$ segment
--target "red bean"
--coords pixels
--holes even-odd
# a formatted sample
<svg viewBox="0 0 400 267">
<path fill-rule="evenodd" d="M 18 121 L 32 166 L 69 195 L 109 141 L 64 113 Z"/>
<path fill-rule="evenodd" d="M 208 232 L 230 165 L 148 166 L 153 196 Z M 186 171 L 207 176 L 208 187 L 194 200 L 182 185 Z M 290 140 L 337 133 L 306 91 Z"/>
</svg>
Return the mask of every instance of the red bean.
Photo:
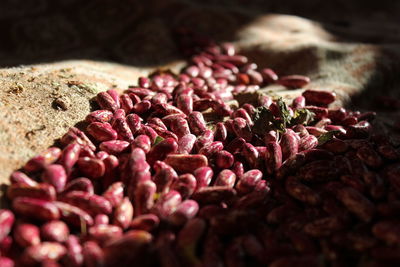
<svg viewBox="0 0 400 267">
<path fill-rule="evenodd" d="M 206 129 L 206 124 L 202 114 L 199 112 L 195 111 L 188 115 L 188 120 L 190 127 L 191 131 L 196 135 L 201 135 L 207 128 Z"/>
<path fill-rule="evenodd" d="M 12 200 L 18 197 L 27 197 L 45 200 L 52 201 L 56 199 L 56 192 L 55 187 L 51 185 L 46 183 L 42 183 L 33 186 L 29 186 L 24 184 L 13 184 L 8 187 L 7 192 L 7 197 Z"/>
<path fill-rule="evenodd" d="M 139 183 L 136 188 L 134 193 L 135 205 L 134 209 L 136 214 L 139 215 L 143 214 L 148 213 L 153 206 L 154 204 L 154 195 L 156 191 L 156 186 L 154 182 L 150 181 L 145 181 L 140 183 Z"/>
<path fill-rule="evenodd" d="M 233 156 L 230 152 L 223 150 L 216 152 L 215 157 L 215 163 L 218 168 L 223 169 L 229 168 L 233 165 L 234 161 L 234 157 Z"/>
<path fill-rule="evenodd" d="M 155 175 L 153 176 L 153 180 L 155 183 L 157 187 L 157 191 L 158 193 L 163 192 L 168 192 L 172 183 L 179 178 L 176 172 L 172 167 L 165 163 L 161 161 L 156 161 L 153 167 L 155 170 Z"/>
<path fill-rule="evenodd" d="M 86 157 L 82 157 L 84 158 L 79 158 L 77 164 L 81 172 L 86 176 L 90 178 L 99 178 L 103 176 L 105 172 L 105 166 L 102 160 Z"/>
<path fill-rule="evenodd" d="M 29 177 L 25 174 L 19 171 L 14 171 L 10 176 L 10 182 L 13 184 L 19 184 L 29 186 L 36 186 L 38 183 L 31 178 Z"/>
<path fill-rule="evenodd" d="M 61 154 L 61 150 L 56 147 L 52 147 L 32 158 L 25 164 L 24 169 L 28 172 L 34 172 L 38 171 L 55 162 L 59 158 Z"/>
<path fill-rule="evenodd" d="M 220 172 L 217 177 L 214 184 L 216 186 L 222 186 L 233 187 L 236 181 L 236 174 L 232 171 L 228 169 L 225 169 Z"/>
<path fill-rule="evenodd" d="M 45 240 L 49 241 L 60 242 L 60 243 L 65 242 L 68 238 L 70 232 L 68 227 L 64 222 L 60 221 L 50 221 L 43 225 L 42 225 L 40 229 L 42 238 Z"/>
<path fill-rule="evenodd" d="M 118 133 L 113 129 L 109 123 L 93 122 L 87 127 L 87 129 L 88 133 L 92 136 L 98 141 L 104 141 L 113 140 L 117 139 Z"/>
<path fill-rule="evenodd" d="M 279 78 L 278 83 L 286 87 L 295 89 L 296 88 L 301 88 L 308 84 L 310 81 L 310 79 L 308 77 L 300 75 L 289 75 L 287 76 L 283 76 Z"/>
<path fill-rule="evenodd" d="M 191 196 L 195 190 L 197 186 L 197 182 L 195 177 L 191 174 L 182 174 L 184 175 L 180 175 L 177 179 L 175 179 L 171 185 L 171 190 L 175 190 L 176 191 L 180 194 L 183 199 L 185 199 Z"/>
<path fill-rule="evenodd" d="M 248 171 L 241 176 L 235 188 L 240 194 L 245 194 L 250 192 L 253 191 L 257 184 L 261 179 L 263 177 L 263 173 L 259 170 L 258 169 L 254 169 Z"/>
<path fill-rule="evenodd" d="M 109 94 L 105 92 L 102 92 L 98 94 L 96 99 L 101 108 L 107 110 L 114 112 L 115 111 L 119 108 L 119 106 L 115 101 Z"/>
<path fill-rule="evenodd" d="M 307 102 L 307 104 L 326 105 L 327 105 L 335 101 L 336 97 L 336 94 L 332 92 L 325 91 L 319 90 L 313 90 L 307 89 L 309 90 L 304 91 L 302 95 L 306 100 Z"/>
<path fill-rule="evenodd" d="M 280 145 L 275 142 L 270 142 L 266 144 L 267 150 L 266 167 L 268 175 L 269 174 L 271 174 L 275 172 L 281 167 L 282 161 L 282 151 Z"/>
</svg>

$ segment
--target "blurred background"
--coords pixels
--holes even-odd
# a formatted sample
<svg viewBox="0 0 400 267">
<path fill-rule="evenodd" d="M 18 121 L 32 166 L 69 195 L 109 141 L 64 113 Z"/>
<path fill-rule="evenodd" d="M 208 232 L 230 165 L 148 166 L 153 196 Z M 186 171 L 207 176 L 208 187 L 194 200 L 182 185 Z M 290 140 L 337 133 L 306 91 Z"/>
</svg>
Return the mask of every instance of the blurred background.
<svg viewBox="0 0 400 267">
<path fill-rule="evenodd" d="M 66 59 L 91 59 L 108 60 L 138 66 L 152 66 L 163 64 L 180 56 L 170 34 L 171 30 L 179 26 L 188 26 L 194 30 L 205 33 L 219 40 L 227 40 L 231 41 L 239 39 L 238 32 L 261 16 L 272 13 L 294 15 L 320 22 L 325 29 L 348 42 L 387 43 L 400 43 L 400 31 L 398 21 L 398 15 L 400 11 L 400 2 L 393 0 L 367 1 L 357 1 L 337 0 L 331 1 L 309 0 L 305 1 L 287 0 L 161 0 L 90 0 L 86 1 L 70 0 L 2 0 L 0 10 L 0 30 L 1 34 L 0 51 L 0 66 L 5 67 L 27 64 L 50 62 Z"/>
</svg>

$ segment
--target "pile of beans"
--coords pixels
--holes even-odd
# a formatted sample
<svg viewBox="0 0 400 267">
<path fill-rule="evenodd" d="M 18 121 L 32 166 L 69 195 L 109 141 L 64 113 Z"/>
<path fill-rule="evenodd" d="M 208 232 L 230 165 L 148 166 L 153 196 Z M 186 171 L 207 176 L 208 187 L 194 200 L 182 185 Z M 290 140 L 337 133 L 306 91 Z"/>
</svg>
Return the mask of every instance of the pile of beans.
<svg viewBox="0 0 400 267">
<path fill-rule="evenodd" d="M 328 106 L 335 101 L 335 94 L 328 91 L 306 90 L 287 106 L 283 101 L 258 92 L 260 87 L 275 83 L 291 88 L 300 88 L 309 83 L 309 78 L 298 75 L 279 77 L 271 68 L 260 69 L 245 56 L 237 54 L 233 45 L 226 43 L 219 45 L 183 30 L 179 32 L 181 49 L 188 57 L 188 65 L 177 75 L 169 71 L 158 71 L 147 77 L 138 78 L 138 86 L 130 86 L 122 95 L 113 89 L 97 94 L 98 109 L 86 116 L 87 128 L 83 131 L 73 127 L 61 139 L 62 148 L 52 147 L 29 160 L 22 169 L 11 174 L 7 195 L 12 208 L 0 210 L 0 266 L 159 266 L 168 267 L 191 266 L 269 266 L 273 267 L 300 266 L 388 266 L 400 262 L 400 175 L 399 150 L 387 135 L 370 123 L 376 118 L 373 112 L 362 113 Z"/>
</svg>

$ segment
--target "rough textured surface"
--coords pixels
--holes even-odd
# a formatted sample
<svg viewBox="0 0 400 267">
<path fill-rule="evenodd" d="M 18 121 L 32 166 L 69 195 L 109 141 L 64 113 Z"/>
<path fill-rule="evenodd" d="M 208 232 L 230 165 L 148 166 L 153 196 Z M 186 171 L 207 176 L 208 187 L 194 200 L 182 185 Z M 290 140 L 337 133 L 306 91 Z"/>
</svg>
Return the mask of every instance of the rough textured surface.
<svg viewBox="0 0 400 267">
<path fill-rule="evenodd" d="M 28 158 L 54 143 L 68 128 L 82 121 L 90 109 L 90 99 L 99 91 L 114 87 L 124 89 L 130 84 L 135 84 L 139 75 L 145 75 L 157 67 L 173 66 L 177 70 L 181 65 L 180 56 L 170 30 L 180 25 L 184 25 L 222 40 L 233 41 L 247 55 L 261 67 L 269 66 L 281 74 L 302 74 L 310 76 L 313 82 L 306 88 L 322 88 L 336 91 L 341 101 L 363 108 L 379 105 L 378 97 L 384 90 L 387 95 L 399 96 L 400 66 L 399 26 L 394 23 L 399 5 L 386 6 L 384 0 L 378 8 L 368 5 L 355 9 L 344 1 L 335 1 L 336 5 L 331 8 L 321 5 L 325 9 L 318 13 L 293 1 L 282 1 L 266 4 L 262 1 L 255 1 L 250 5 L 238 0 L 227 8 L 227 1 L 206 1 L 200 5 L 200 1 L 151 1 L 141 4 L 136 1 L 89 1 L 83 6 L 77 1 L 59 1 L 61 6 L 55 7 L 51 1 L 18 1 L 24 5 L 17 5 L 12 1 L 7 1 L 8 8 L 1 8 L 0 19 L 3 38 L 8 41 L 0 43 L 0 65 L 5 67 L 0 72 L 0 181 L 5 182 L 12 170 L 21 167 Z M 275 94 L 291 97 L 299 91 L 287 91 L 277 85 L 262 89 Z M 271 12 L 297 14 L 311 19 L 307 19 L 294 16 L 269 14 Z M 358 96 L 352 103 L 348 102 L 350 96 Z M 27 63 L 33 65 L 7 68 Z M 337 13 L 342 14 L 341 19 L 336 18 Z M 115 60 L 122 64 L 108 63 Z M 318 5 L 318 1 L 313 1 L 314 7 Z"/>
</svg>

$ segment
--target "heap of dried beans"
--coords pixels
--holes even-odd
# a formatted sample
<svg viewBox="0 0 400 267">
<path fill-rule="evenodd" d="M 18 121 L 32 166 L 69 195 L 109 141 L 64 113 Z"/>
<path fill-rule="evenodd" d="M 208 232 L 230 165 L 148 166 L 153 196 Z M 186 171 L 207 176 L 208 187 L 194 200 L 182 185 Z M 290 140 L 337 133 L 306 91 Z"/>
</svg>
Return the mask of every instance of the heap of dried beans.
<svg viewBox="0 0 400 267">
<path fill-rule="evenodd" d="M 261 87 L 275 82 L 289 88 L 299 88 L 309 83 L 309 78 L 298 75 L 280 77 L 271 69 L 260 69 L 246 57 L 238 54 L 231 44 L 218 45 L 205 38 L 181 30 L 179 40 L 183 51 L 191 59 L 178 76 L 166 70 L 138 79 L 138 86 L 131 86 L 122 95 L 113 89 L 97 94 L 99 109 L 88 114 L 86 132 L 73 127 L 61 138 L 62 148 L 52 147 L 28 161 L 22 170 L 12 173 L 7 194 L 13 208 L 0 210 L 0 266 L 162 266 L 166 267 L 189 266 L 286 266 L 385 266 L 400 262 L 400 175 L 399 152 L 390 139 L 370 124 L 376 114 L 327 107 L 335 100 L 335 94 L 327 91 L 306 90 L 289 105 L 257 91 Z"/>
</svg>

